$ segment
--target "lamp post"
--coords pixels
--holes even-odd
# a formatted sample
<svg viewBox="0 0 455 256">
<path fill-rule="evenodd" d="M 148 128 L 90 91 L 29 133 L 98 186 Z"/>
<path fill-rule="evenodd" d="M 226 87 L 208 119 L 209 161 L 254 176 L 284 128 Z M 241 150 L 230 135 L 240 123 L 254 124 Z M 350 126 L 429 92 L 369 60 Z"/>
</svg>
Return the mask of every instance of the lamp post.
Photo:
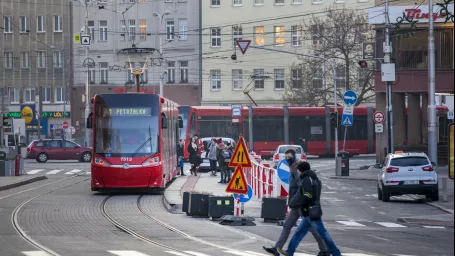
<svg viewBox="0 0 455 256">
<path fill-rule="evenodd" d="M 154 12 L 153 15 L 154 17 L 158 17 L 160 20 L 160 28 L 163 26 L 163 22 L 164 16 L 170 15 L 170 12 L 166 12 L 163 14 L 162 15 L 156 12 Z M 164 59 L 163 56 L 163 47 L 162 40 L 162 36 L 160 33 L 159 38 L 159 46 L 161 58 Z M 159 90 L 160 88 L 159 94 L 162 96 L 164 96 L 163 80 L 160 75 L 160 85 Z M 160 62 L 160 74 L 164 74 L 163 73 L 163 62 Z M 158 29 L 159 32 L 161 30 L 159 29 Z"/>
</svg>

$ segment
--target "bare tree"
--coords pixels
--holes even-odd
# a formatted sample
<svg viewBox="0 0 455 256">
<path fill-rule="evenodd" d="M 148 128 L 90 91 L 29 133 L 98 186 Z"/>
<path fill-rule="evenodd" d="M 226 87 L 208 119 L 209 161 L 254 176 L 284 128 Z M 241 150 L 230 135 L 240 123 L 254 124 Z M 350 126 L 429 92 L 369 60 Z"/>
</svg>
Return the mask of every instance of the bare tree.
<svg viewBox="0 0 455 256">
<path fill-rule="evenodd" d="M 337 94 L 341 97 L 345 90 L 354 90 L 358 95 L 357 105 L 368 102 L 374 99 L 373 69 L 360 69 L 357 62 L 362 58 L 363 48 L 362 43 L 366 41 L 369 30 L 368 23 L 365 15 L 361 15 L 353 9 L 335 9 L 329 8 L 324 17 L 319 17 L 313 16 L 303 27 L 307 28 L 304 32 L 310 40 L 315 54 L 325 58 L 332 64 L 336 64 L 337 80 Z M 319 83 L 313 83 L 315 87 L 306 89 L 306 93 L 311 92 L 311 97 L 297 90 L 287 89 L 282 99 L 296 105 L 319 105 L 328 103 L 333 94 L 333 73 L 330 65 L 317 61 L 317 74 L 322 72 L 324 77 L 323 81 L 325 86 L 317 86 Z M 315 66 L 311 65 L 316 62 L 306 58 L 302 58 L 301 73 L 306 74 L 315 75 Z M 303 84 L 309 84 L 315 78 L 310 76 L 308 77 L 302 77 Z M 287 83 L 287 88 L 293 88 L 292 83 Z M 291 76 L 294 71 L 295 66 L 291 68 Z M 326 96 L 321 97 L 322 93 Z"/>
</svg>

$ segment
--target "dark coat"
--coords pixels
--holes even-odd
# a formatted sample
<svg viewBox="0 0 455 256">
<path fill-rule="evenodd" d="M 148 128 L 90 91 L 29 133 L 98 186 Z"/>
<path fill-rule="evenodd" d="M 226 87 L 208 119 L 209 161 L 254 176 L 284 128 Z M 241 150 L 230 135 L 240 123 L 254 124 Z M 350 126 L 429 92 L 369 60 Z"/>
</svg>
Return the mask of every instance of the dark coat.
<svg viewBox="0 0 455 256">
<path fill-rule="evenodd" d="M 296 168 L 301 161 L 300 159 L 290 166 L 290 170 L 289 189 L 289 198 L 292 198 L 298 191 L 301 184 L 301 182 L 297 168 Z"/>
<path fill-rule="evenodd" d="M 192 147 L 192 143 L 189 143 L 188 146 L 189 160 L 191 164 L 196 165 L 200 165 L 202 162 L 202 160 L 200 156 L 198 151 L 197 151 Z"/>
</svg>

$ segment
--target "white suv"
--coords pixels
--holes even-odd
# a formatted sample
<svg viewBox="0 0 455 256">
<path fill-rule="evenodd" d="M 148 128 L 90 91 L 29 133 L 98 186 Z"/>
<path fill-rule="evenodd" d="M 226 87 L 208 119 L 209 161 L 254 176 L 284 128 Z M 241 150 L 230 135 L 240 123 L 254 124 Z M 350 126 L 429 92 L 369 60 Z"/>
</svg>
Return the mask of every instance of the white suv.
<svg viewBox="0 0 455 256">
<path fill-rule="evenodd" d="M 382 170 L 378 175 L 378 199 L 387 202 L 390 200 L 390 196 L 394 196 L 408 194 L 415 194 L 424 195 L 433 201 L 439 201 L 438 182 L 438 176 L 435 170 L 435 164 L 431 162 L 425 153 L 402 153 L 398 154 L 389 154 L 386 158 L 383 164 L 376 164 L 374 167 Z"/>
<path fill-rule="evenodd" d="M 302 147 L 299 145 L 279 145 L 275 152 L 273 156 L 273 168 L 276 169 L 280 161 L 285 158 L 285 153 L 288 149 L 292 149 L 296 151 L 296 160 L 302 160 L 306 161 L 308 159 L 307 158 Z"/>
</svg>

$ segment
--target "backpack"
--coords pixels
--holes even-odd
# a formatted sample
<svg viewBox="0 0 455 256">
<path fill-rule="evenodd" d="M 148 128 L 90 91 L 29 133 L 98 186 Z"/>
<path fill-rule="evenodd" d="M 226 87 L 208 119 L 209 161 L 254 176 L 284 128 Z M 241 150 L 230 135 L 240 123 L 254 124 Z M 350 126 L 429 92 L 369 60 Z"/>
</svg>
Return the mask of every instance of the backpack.
<svg viewBox="0 0 455 256">
<path fill-rule="evenodd" d="M 221 153 L 222 156 L 225 161 L 225 162 L 229 162 L 231 158 L 232 154 L 230 150 L 228 149 L 223 149 Z"/>
</svg>

